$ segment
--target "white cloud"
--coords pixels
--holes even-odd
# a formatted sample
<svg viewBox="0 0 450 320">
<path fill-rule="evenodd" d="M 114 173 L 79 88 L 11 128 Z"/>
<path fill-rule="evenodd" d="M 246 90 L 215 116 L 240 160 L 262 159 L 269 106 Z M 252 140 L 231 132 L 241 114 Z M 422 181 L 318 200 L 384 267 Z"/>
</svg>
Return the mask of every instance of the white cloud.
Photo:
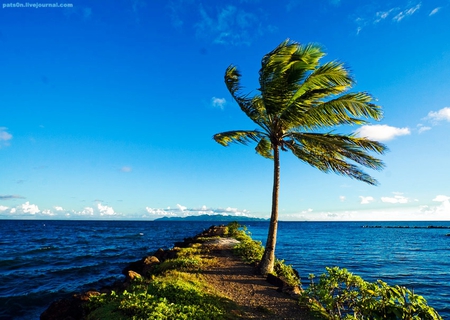
<svg viewBox="0 0 450 320">
<path fill-rule="evenodd" d="M 52 212 L 53 211 L 46 209 L 48 210 L 43 210 L 42 213 L 42 215 L 51 216 L 55 216 L 56 214 Z"/>
<path fill-rule="evenodd" d="M 6 211 L 9 207 L 4 206 L 0 205 L 0 211 Z"/>
<path fill-rule="evenodd" d="M 442 109 L 441 109 L 436 112 L 435 111 L 431 111 L 429 112 L 427 117 L 425 118 L 435 121 L 449 121 L 450 123 L 450 107 L 446 107 Z"/>
<path fill-rule="evenodd" d="M 413 7 L 407 9 L 397 14 L 393 19 L 394 21 L 399 22 L 405 18 L 405 17 L 413 15 L 416 11 L 420 9 L 421 5 L 421 2 Z"/>
<path fill-rule="evenodd" d="M 364 204 L 368 204 L 374 201 L 374 198 L 371 196 L 359 196 L 361 200 L 361 202 L 359 203 Z"/>
<path fill-rule="evenodd" d="M 344 196 L 340 196 L 339 198 L 341 202 L 344 202 L 346 199 L 346 197 Z"/>
<path fill-rule="evenodd" d="M 54 209 L 57 211 L 64 211 L 64 209 L 60 206 L 54 206 Z"/>
<path fill-rule="evenodd" d="M 27 201 L 27 202 L 23 204 L 19 207 L 23 213 L 28 213 L 32 215 L 36 215 L 35 214 L 40 212 L 40 211 L 37 205 L 31 204 Z"/>
<path fill-rule="evenodd" d="M 431 11 L 429 15 L 430 16 L 431 16 L 439 12 L 441 8 L 442 7 L 437 7 Z"/>
<path fill-rule="evenodd" d="M 248 210 L 229 207 L 225 208 L 209 208 L 204 205 L 199 208 L 190 208 L 177 204 L 177 208 L 171 208 L 169 207 L 165 209 L 147 207 L 145 208 L 151 219 L 152 218 L 163 216 L 175 216 L 180 217 L 202 215 L 206 214 L 209 215 L 214 215 L 219 214 L 233 216 L 249 216 L 249 212 Z"/>
<path fill-rule="evenodd" d="M 432 201 L 439 202 L 443 202 L 441 203 L 448 202 L 450 201 L 450 197 L 443 195 L 439 195 L 435 197 Z"/>
<path fill-rule="evenodd" d="M 129 166 L 123 166 L 120 170 L 123 172 L 131 172 L 132 170 L 133 169 Z"/>
<path fill-rule="evenodd" d="M 13 136 L 5 130 L 7 130 L 7 128 L 5 127 L 0 127 L 0 148 L 3 146 L 8 146 L 9 144 L 9 140 L 11 140 Z"/>
<path fill-rule="evenodd" d="M 176 216 L 176 214 L 170 211 L 168 211 L 165 209 L 155 209 L 150 207 L 146 207 L 146 211 L 151 215 L 158 216 Z"/>
<path fill-rule="evenodd" d="M 101 216 L 108 215 L 108 216 L 115 215 L 117 215 L 116 214 L 113 208 L 99 203 L 98 202 L 97 207 L 99 212 Z"/>
<path fill-rule="evenodd" d="M 221 98 L 213 97 L 211 100 L 212 106 L 215 107 L 219 108 L 223 110 L 225 106 L 226 102 L 226 100 L 225 98 Z"/>
<path fill-rule="evenodd" d="M 396 203 L 400 203 L 402 204 L 407 203 L 411 201 L 410 199 L 401 195 L 396 195 L 393 197 L 381 197 L 381 201 L 385 203 L 390 203 L 394 204 Z"/>
<path fill-rule="evenodd" d="M 438 195 L 431 201 L 437 202 L 441 203 L 440 204 L 436 206 L 421 206 L 420 208 L 420 212 L 428 217 L 432 217 L 435 220 L 450 220 L 450 197 L 448 196 L 442 195 Z"/>
<path fill-rule="evenodd" d="M 86 207 L 82 210 L 84 211 L 78 212 L 74 212 L 75 214 L 82 215 L 93 215 L 94 213 L 94 209 L 91 207 Z"/>
<path fill-rule="evenodd" d="M 365 137 L 372 140 L 381 141 L 388 141 L 393 139 L 398 136 L 408 135 L 411 133 L 409 128 L 398 128 L 386 125 L 366 125 L 357 129 L 355 133 L 362 137 Z"/>
</svg>

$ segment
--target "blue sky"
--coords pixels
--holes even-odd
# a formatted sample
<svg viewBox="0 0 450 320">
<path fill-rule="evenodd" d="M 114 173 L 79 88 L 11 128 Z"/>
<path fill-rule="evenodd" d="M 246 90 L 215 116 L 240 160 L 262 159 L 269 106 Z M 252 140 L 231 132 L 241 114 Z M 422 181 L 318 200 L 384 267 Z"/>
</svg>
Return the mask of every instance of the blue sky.
<svg viewBox="0 0 450 320">
<path fill-rule="evenodd" d="M 413 1 L 295 0 L 278 2 L 250 0 L 216 2 L 188 0 L 148 1 L 66 1 L 61 8 L 37 8 L 15 7 L 3 0 L 0 11 L 0 219 L 153 219 L 163 216 L 219 213 L 269 218 L 271 204 L 272 162 L 257 155 L 252 147 L 234 145 L 226 149 L 212 140 L 214 133 L 237 129 L 256 129 L 232 99 L 223 82 L 224 71 L 229 64 L 238 65 L 245 90 L 251 94 L 256 92 L 261 58 L 287 37 L 301 43 L 318 42 L 328 54 L 322 61 L 341 60 L 350 68 L 357 83 L 353 91 L 369 91 L 384 109 L 384 120 L 364 127 L 336 128 L 337 133 L 355 132 L 383 142 L 391 149 L 383 158 L 386 170 L 371 173 L 381 184 L 376 187 L 333 174 L 325 174 L 283 152 L 281 159 L 280 220 L 450 220 L 450 150 L 448 146 L 450 120 L 450 0 Z"/>
</svg>

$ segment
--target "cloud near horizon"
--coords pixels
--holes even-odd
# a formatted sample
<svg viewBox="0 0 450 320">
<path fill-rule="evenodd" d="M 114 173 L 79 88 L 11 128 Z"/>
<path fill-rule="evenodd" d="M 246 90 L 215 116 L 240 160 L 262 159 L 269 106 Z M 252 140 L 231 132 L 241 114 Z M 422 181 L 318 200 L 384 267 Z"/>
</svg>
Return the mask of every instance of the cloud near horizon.
<svg viewBox="0 0 450 320">
<path fill-rule="evenodd" d="M 372 140 L 381 141 L 388 141 L 400 136 L 406 135 L 410 135 L 411 133 L 410 129 L 406 127 L 404 128 L 398 128 L 386 125 L 365 125 L 354 131 L 358 136 L 367 138 Z"/>
<path fill-rule="evenodd" d="M 394 196 L 392 197 L 381 197 L 381 201 L 384 203 L 398 204 L 402 204 L 409 203 L 415 201 L 419 201 L 417 200 L 413 200 L 404 196 L 400 193 L 394 193 Z"/>
<path fill-rule="evenodd" d="M 190 208 L 177 204 L 176 208 L 169 207 L 165 209 L 160 208 L 156 208 L 146 207 L 146 212 L 149 213 L 144 215 L 141 217 L 150 218 L 157 218 L 165 216 L 170 217 L 181 217 L 201 215 L 215 215 L 220 214 L 240 217 L 244 216 L 249 218 L 251 216 L 249 211 L 244 209 L 244 210 L 229 207 L 225 208 L 210 208 L 204 205 L 200 208 Z"/>
</svg>

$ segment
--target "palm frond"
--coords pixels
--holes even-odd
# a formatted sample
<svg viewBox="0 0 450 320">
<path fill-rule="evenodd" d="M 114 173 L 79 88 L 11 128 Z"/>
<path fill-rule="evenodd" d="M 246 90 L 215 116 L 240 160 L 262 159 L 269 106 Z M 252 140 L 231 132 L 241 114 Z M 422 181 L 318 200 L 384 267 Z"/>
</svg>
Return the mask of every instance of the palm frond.
<svg viewBox="0 0 450 320">
<path fill-rule="evenodd" d="M 241 144 L 246 145 L 251 142 L 259 142 L 260 138 L 264 136 L 263 133 L 256 130 L 252 131 L 244 130 L 236 130 L 234 131 L 229 131 L 216 134 L 212 137 L 215 141 L 224 146 L 228 146 L 232 143 L 237 143 Z"/>
<path fill-rule="evenodd" d="M 322 154 L 324 153 L 331 157 L 345 161 L 350 160 L 355 162 L 362 166 L 377 170 L 384 168 L 384 163 L 380 160 L 370 155 L 368 152 L 374 152 L 382 155 L 387 149 L 384 145 L 378 142 L 363 138 L 359 138 L 351 135 L 323 134 L 309 133 L 294 133 L 290 136 L 301 146 L 307 150 L 314 151 L 318 154 Z"/>
<path fill-rule="evenodd" d="M 300 98 L 304 101 L 318 101 L 325 97 L 342 93 L 350 87 L 354 82 L 342 63 L 336 61 L 332 61 L 324 64 L 315 69 L 299 86 L 299 87 L 292 97 L 290 103 L 291 105 L 295 101 Z"/>
<path fill-rule="evenodd" d="M 241 90 L 240 81 L 241 75 L 239 71 L 236 66 L 230 65 L 226 70 L 224 78 L 227 87 L 229 91 L 243 112 L 251 119 L 256 123 L 260 125 L 265 113 L 265 109 L 263 104 L 259 102 L 258 97 L 249 98 L 248 95 L 241 94 Z"/>
<path fill-rule="evenodd" d="M 266 138 L 262 138 L 257 145 L 255 149 L 257 153 L 264 157 L 269 159 L 273 159 L 273 155 L 272 151 L 273 151 L 271 142 Z"/>
<path fill-rule="evenodd" d="M 324 54 L 317 45 L 310 44 L 306 46 L 302 46 L 294 42 L 287 40 L 281 44 L 274 50 L 263 58 L 260 73 L 260 89 L 266 108 L 268 114 L 275 114 L 286 107 L 292 96 L 292 92 L 296 91 L 298 87 L 298 83 L 304 80 L 308 73 L 315 69 L 320 59 Z"/>
<path fill-rule="evenodd" d="M 351 163 L 349 163 L 340 158 L 337 158 L 333 155 L 327 152 L 327 150 L 319 148 L 315 148 L 312 146 L 305 147 L 293 142 L 287 145 L 287 146 L 297 158 L 326 173 L 333 172 L 337 174 L 345 176 L 365 182 L 372 185 L 377 185 L 378 181 L 358 168 L 359 167 Z"/>
<path fill-rule="evenodd" d="M 355 125 L 362 125 L 368 123 L 363 118 L 379 120 L 382 118 L 382 111 L 381 107 L 375 104 L 371 103 L 372 97 L 363 91 L 358 93 L 349 93 L 328 101 L 315 104 L 308 102 L 303 103 L 297 102 L 284 111 L 283 119 L 289 119 L 295 125 L 310 130 L 334 126 L 344 124 Z"/>
</svg>

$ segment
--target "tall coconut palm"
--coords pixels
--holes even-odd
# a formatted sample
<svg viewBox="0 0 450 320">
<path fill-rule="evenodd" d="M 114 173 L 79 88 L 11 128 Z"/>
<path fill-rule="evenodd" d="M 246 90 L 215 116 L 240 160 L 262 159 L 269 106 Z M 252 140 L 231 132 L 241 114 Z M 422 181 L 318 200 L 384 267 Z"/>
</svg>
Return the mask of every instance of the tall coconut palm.
<svg viewBox="0 0 450 320">
<path fill-rule="evenodd" d="M 225 75 L 226 86 L 241 109 L 259 127 L 254 130 L 238 130 L 219 133 L 214 136 L 215 141 L 226 147 L 232 142 L 246 145 L 250 142 L 256 142 L 256 152 L 266 158 L 273 159 L 274 163 L 271 219 L 264 254 L 260 264 L 261 274 L 273 272 L 278 220 L 278 205 L 280 178 L 280 151 L 290 151 L 299 159 L 324 172 L 333 172 L 359 180 L 375 186 L 378 182 L 359 168 L 361 166 L 373 169 L 381 169 L 385 166 L 382 161 L 369 154 L 372 153 L 382 154 L 387 148 L 381 143 L 350 134 L 338 134 L 326 131 L 335 126 L 342 125 L 360 125 L 368 123 L 364 119 L 381 119 L 382 115 L 381 107 L 371 103 L 372 97 L 364 92 L 348 93 L 354 82 L 348 71 L 342 63 L 335 61 L 320 64 L 320 60 L 325 54 L 319 46 L 313 44 L 303 45 L 287 40 L 263 57 L 259 76 L 260 92 L 252 97 L 241 92 L 240 82 L 241 74 L 233 64 L 227 68 Z"/>
</svg>

